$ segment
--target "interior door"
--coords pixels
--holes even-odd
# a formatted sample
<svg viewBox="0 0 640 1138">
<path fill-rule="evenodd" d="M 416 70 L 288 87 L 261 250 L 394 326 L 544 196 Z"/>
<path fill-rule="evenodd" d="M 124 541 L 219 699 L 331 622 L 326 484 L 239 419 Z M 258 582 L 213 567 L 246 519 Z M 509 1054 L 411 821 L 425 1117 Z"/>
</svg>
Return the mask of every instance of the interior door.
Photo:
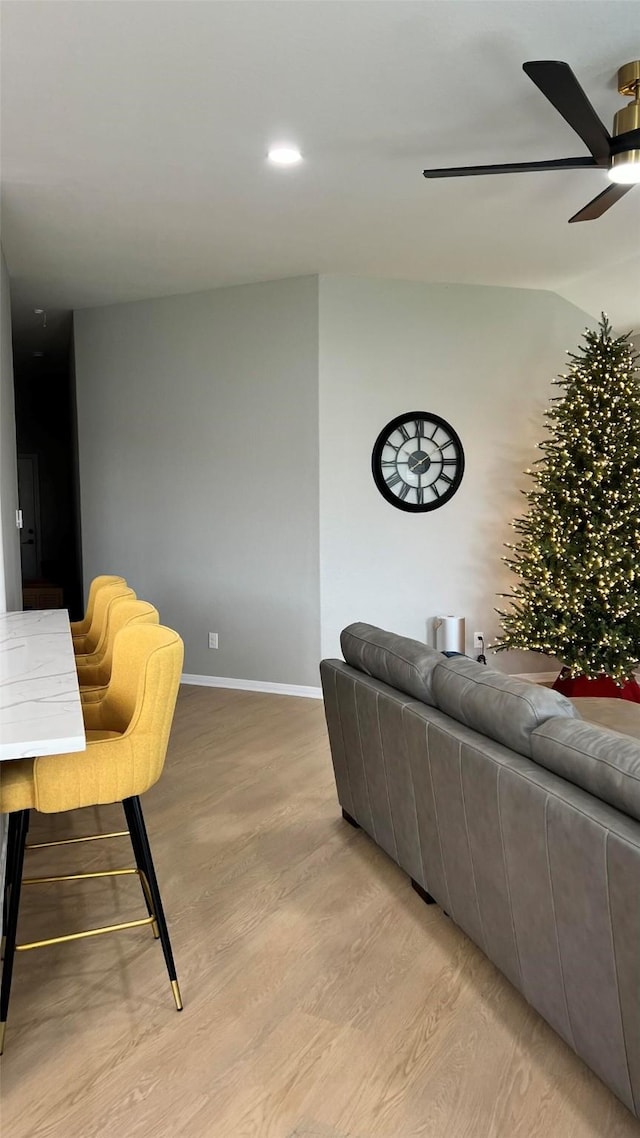
<svg viewBox="0 0 640 1138">
<path fill-rule="evenodd" d="M 18 486 L 19 506 L 22 512 L 23 527 L 20 531 L 20 540 L 22 575 L 23 581 L 34 581 L 40 576 L 39 534 L 40 527 L 39 508 L 37 455 L 18 455 Z"/>
</svg>

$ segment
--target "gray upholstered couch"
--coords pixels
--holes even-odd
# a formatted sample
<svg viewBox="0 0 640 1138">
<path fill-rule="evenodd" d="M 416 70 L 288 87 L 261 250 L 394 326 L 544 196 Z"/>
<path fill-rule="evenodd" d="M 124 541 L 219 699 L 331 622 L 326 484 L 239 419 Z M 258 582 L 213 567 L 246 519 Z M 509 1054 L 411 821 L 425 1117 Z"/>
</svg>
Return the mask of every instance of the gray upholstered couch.
<svg viewBox="0 0 640 1138">
<path fill-rule="evenodd" d="M 504 675 L 464 657 L 448 659 L 417 642 L 358 623 L 344 630 L 341 641 L 345 661 L 324 660 L 321 669 L 327 720 L 339 801 L 348 820 L 354 820 L 409 874 L 426 900 L 434 899 L 478 945 L 562 1037 L 636 1115 L 640 1117 L 640 741 L 581 720 L 572 703 L 552 690 Z"/>
</svg>

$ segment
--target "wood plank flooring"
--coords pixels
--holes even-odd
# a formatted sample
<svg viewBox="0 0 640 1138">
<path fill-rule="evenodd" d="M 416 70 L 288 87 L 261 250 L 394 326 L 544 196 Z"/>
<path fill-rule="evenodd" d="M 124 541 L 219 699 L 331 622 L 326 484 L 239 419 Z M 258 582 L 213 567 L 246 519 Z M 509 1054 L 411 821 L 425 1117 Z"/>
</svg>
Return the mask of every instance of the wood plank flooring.
<svg viewBox="0 0 640 1138">
<path fill-rule="evenodd" d="M 2 1070 L 2 1135 L 20 1138 L 415 1138 L 639 1138 L 640 1125 L 441 911 L 420 901 L 403 873 L 362 833 L 343 823 L 337 804 L 320 701 L 192 687 L 182 688 L 165 773 L 143 800 L 186 1007 L 176 1014 L 160 949 L 146 928 L 18 955 Z M 136 878 L 26 887 L 19 935 L 24 940 L 144 915 Z M 28 854 L 28 873 L 132 864 L 125 839 Z M 118 807 L 33 818 L 32 841 L 123 828 Z"/>
</svg>

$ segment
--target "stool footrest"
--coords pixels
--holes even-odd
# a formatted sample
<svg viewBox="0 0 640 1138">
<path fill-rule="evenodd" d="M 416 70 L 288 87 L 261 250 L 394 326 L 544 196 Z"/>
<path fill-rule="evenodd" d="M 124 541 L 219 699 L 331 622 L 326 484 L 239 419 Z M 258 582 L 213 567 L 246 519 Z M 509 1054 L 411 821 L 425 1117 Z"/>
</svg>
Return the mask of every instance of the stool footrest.
<svg viewBox="0 0 640 1138">
<path fill-rule="evenodd" d="M 78 838 L 59 840 L 50 842 L 27 844 L 25 848 L 28 850 L 33 850 L 80 843 L 100 840 L 118 837 L 129 837 L 129 830 L 122 830 L 122 831 L 78 837 Z"/>
<path fill-rule="evenodd" d="M 22 884 L 29 885 L 43 883 L 50 883 L 108 877 L 112 876 L 133 875 L 139 875 L 140 871 L 136 868 L 124 868 L 106 871 L 99 871 L 31 878 L 24 878 Z"/>
<path fill-rule="evenodd" d="M 150 916 L 146 918 L 91 929 L 79 932 L 22 944 L 16 944 L 15 951 L 23 951 L 91 937 L 106 933 L 115 932 L 127 929 L 146 926 L 154 923 L 154 918 Z"/>
</svg>

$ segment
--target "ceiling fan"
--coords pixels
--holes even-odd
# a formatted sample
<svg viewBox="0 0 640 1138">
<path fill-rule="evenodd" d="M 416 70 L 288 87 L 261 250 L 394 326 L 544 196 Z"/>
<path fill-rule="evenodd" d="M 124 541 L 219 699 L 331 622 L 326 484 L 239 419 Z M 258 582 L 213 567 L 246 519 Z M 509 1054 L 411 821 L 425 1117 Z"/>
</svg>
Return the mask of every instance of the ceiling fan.
<svg viewBox="0 0 640 1138">
<path fill-rule="evenodd" d="M 569 65 L 558 61 L 532 61 L 523 63 L 524 71 L 585 143 L 592 156 L 542 161 L 424 170 L 425 178 L 437 178 L 592 167 L 607 170 L 612 184 L 569 219 L 570 223 L 597 219 L 640 181 L 640 61 L 632 61 L 618 70 L 618 92 L 633 101 L 615 114 L 612 137 L 592 106 Z"/>
</svg>

